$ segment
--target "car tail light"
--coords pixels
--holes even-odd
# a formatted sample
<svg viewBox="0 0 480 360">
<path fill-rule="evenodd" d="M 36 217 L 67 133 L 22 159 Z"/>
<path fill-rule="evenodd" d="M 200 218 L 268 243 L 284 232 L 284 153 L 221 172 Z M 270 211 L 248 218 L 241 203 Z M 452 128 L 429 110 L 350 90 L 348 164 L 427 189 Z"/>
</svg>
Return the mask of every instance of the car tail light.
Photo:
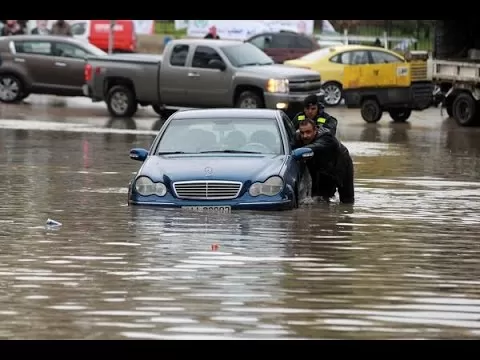
<svg viewBox="0 0 480 360">
<path fill-rule="evenodd" d="M 86 82 L 91 80 L 92 78 L 92 66 L 90 64 L 86 64 L 84 70 L 84 77 Z"/>
</svg>

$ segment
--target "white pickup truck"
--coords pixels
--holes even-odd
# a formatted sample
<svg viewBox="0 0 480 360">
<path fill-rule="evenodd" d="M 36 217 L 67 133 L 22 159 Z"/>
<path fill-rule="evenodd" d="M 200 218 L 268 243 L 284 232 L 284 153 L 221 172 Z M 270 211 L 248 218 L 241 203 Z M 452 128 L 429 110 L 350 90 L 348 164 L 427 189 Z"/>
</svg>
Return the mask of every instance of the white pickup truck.
<svg viewBox="0 0 480 360">
<path fill-rule="evenodd" d="M 430 71 L 432 79 L 441 94 L 443 105 L 450 117 L 454 118 L 460 126 L 471 126 L 480 124 L 480 49 L 480 32 L 475 28 L 479 27 L 470 20 L 471 24 L 459 24 L 460 20 L 436 20 L 434 55 L 430 63 Z M 477 30 L 472 33 L 472 29 Z"/>
</svg>

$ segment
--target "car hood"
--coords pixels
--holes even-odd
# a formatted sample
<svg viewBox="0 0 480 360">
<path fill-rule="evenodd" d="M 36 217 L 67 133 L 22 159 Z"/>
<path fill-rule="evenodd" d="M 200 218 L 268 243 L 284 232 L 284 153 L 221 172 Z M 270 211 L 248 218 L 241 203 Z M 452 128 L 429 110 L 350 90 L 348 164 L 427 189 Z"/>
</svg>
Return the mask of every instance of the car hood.
<svg viewBox="0 0 480 360">
<path fill-rule="evenodd" d="M 140 170 L 139 175 L 145 175 L 149 177 L 154 181 L 170 182 L 196 180 L 210 180 L 247 181 L 263 181 L 268 177 L 272 175 L 278 175 L 285 160 L 285 155 L 250 155 L 236 154 L 220 155 L 216 154 L 212 155 L 208 154 L 202 155 L 181 155 L 149 156 Z"/>
<path fill-rule="evenodd" d="M 256 66 L 248 66 L 241 68 L 242 72 L 252 73 L 256 74 L 260 74 L 266 78 L 285 78 L 289 80 L 315 80 L 319 78 L 319 73 L 312 70 L 298 68 L 296 67 L 279 64 L 274 65 Z"/>
</svg>

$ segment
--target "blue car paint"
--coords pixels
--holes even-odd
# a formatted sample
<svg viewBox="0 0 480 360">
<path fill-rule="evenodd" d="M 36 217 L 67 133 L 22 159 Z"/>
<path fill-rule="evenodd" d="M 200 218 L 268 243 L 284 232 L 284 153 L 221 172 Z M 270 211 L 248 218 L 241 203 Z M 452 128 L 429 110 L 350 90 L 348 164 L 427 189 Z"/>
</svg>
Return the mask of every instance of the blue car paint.
<svg viewBox="0 0 480 360">
<path fill-rule="evenodd" d="M 157 206 L 168 208 L 176 208 L 186 206 L 230 206 L 232 210 L 240 209 L 249 210 L 283 210 L 295 208 L 297 202 L 295 190 L 297 184 L 306 168 L 301 159 L 313 156 L 311 149 L 301 148 L 292 151 L 288 139 L 287 131 L 280 116 L 276 116 L 282 139 L 285 154 L 281 155 L 267 154 L 226 154 L 222 153 L 210 154 L 188 154 L 154 155 L 159 142 L 170 122 L 175 118 L 175 113 L 166 121 L 153 142 L 149 151 L 145 149 L 135 148 L 130 151 L 130 158 L 143 162 L 142 166 L 129 184 L 128 199 L 129 205 Z M 214 180 L 237 181 L 243 184 L 237 198 L 226 200 L 192 200 L 180 199 L 174 196 L 173 183 L 179 181 L 188 181 L 190 180 Z M 284 181 L 284 189 L 278 194 L 274 196 L 263 195 L 252 197 L 248 192 L 250 186 L 255 182 L 263 182 L 272 176 L 280 176 Z M 155 195 L 143 196 L 135 192 L 134 186 L 135 180 L 140 176 L 148 176 L 152 181 L 164 183 L 167 188 L 167 194 L 162 197 Z M 205 167 L 211 167 L 213 171 L 211 176 L 205 177 Z"/>
</svg>

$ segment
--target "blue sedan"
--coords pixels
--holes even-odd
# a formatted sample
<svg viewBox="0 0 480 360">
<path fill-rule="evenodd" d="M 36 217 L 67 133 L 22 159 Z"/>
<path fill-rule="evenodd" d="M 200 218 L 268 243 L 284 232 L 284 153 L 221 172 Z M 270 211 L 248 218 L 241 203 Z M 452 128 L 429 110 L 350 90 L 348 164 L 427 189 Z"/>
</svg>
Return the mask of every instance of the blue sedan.
<svg viewBox="0 0 480 360">
<path fill-rule="evenodd" d="M 129 185 L 128 198 L 129 205 L 143 205 L 186 209 L 192 211 L 231 212 L 231 210 L 284 210 L 298 207 L 300 189 L 307 187 L 308 171 L 304 160 L 313 156 L 313 151 L 308 148 L 292 149 L 296 129 L 290 118 L 282 110 L 260 109 L 204 109 L 180 111 L 173 114 L 160 129 L 149 150 L 138 148 L 130 150 L 130 158 L 144 163 Z"/>
</svg>

